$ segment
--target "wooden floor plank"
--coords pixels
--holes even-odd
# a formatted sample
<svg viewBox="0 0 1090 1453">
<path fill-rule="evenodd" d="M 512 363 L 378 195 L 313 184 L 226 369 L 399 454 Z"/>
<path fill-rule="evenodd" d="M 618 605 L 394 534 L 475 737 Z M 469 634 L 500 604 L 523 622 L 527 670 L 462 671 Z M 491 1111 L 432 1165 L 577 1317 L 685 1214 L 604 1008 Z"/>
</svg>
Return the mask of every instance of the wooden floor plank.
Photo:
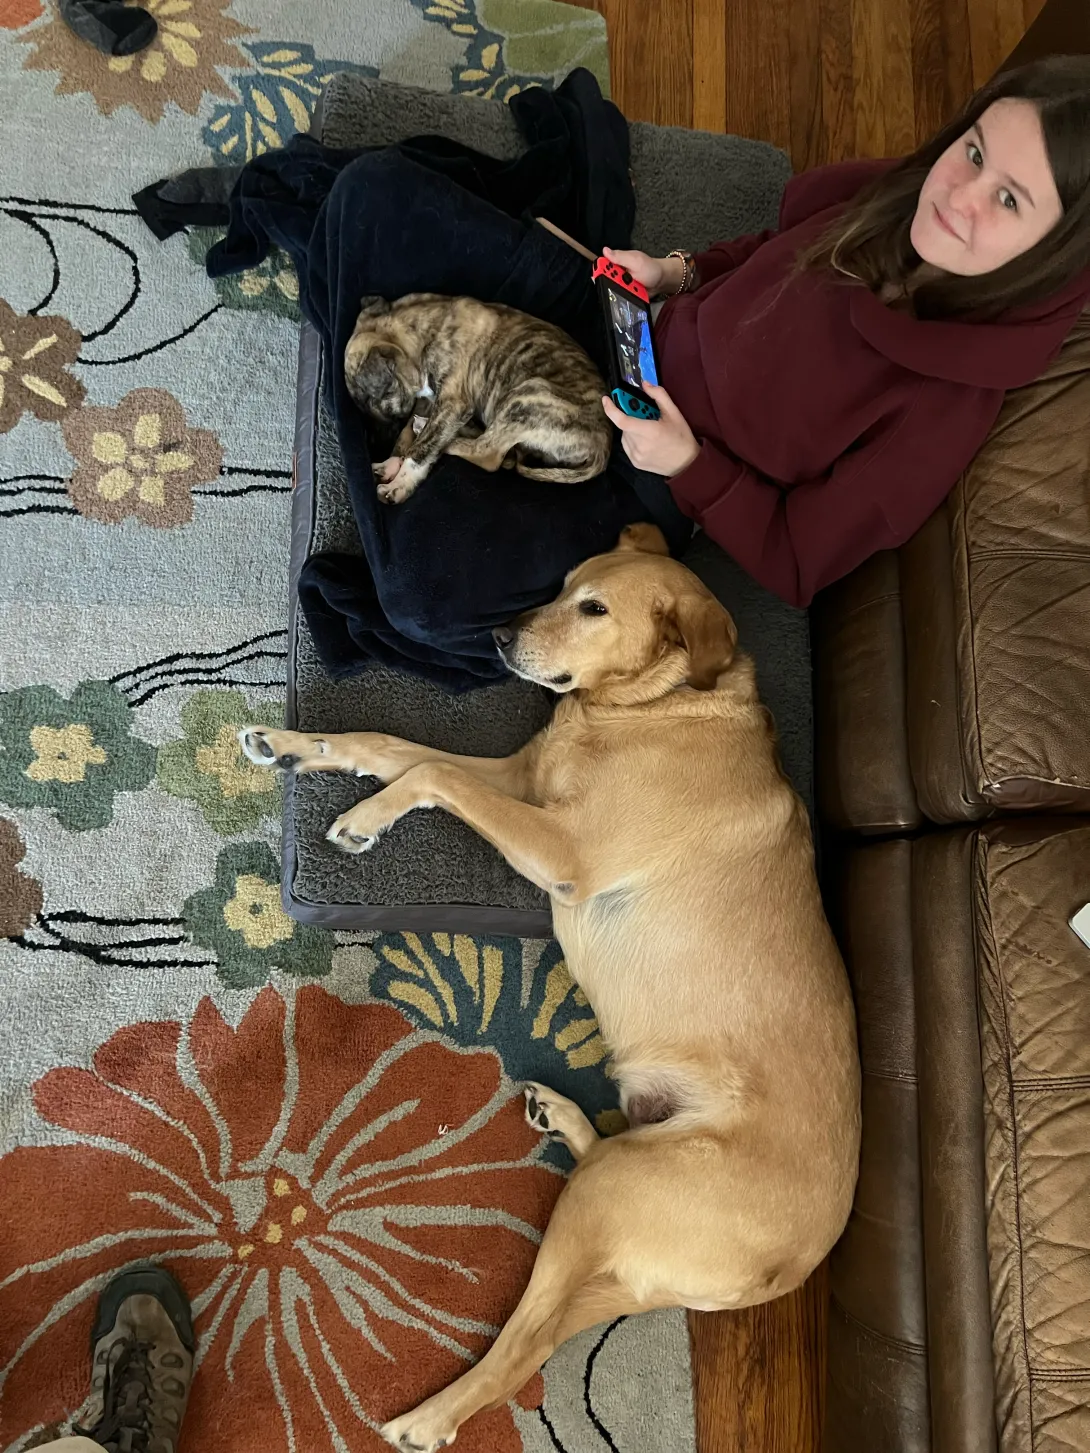
<svg viewBox="0 0 1090 1453">
<path fill-rule="evenodd" d="M 857 156 L 855 136 L 851 0 L 820 0 L 820 48 L 822 71 L 822 104 L 826 159 L 833 162 Z"/>
<path fill-rule="evenodd" d="M 693 57 L 692 61 L 693 125 L 696 129 L 718 132 L 727 130 L 727 0 L 696 0 L 693 9 Z"/>
<path fill-rule="evenodd" d="M 893 157 L 906 154 L 915 149 L 917 128 L 916 124 L 912 51 L 912 31 L 911 0 L 885 0 L 882 10 L 884 35 L 882 72 L 884 127 L 884 155 Z"/>
<path fill-rule="evenodd" d="M 828 1277 L 823 1265 L 799 1291 L 777 1301 L 737 1312 L 690 1315 L 698 1453 L 818 1453 L 823 1415 L 825 1376 L 825 1333 L 828 1311 Z"/>
<path fill-rule="evenodd" d="M 886 16 L 869 0 L 850 0 L 852 48 L 851 77 L 853 128 L 853 156 L 879 158 L 887 155 L 886 126 L 888 116 L 884 70 L 886 35 Z"/>
<path fill-rule="evenodd" d="M 997 70 L 1005 58 L 1010 54 L 1021 39 L 1027 26 L 1024 0 L 995 0 L 997 8 L 997 25 L 1000 53 L 996 66 Z"/>
<path fill-rule="evenodd" d="M 725 11 L 726 57 L 726 129 L 734 134 L 762 139 L 787 148 L 791 141 L 789 32 L 792 0 L 731 0 Z M 698 7 L 705 0 L 695 0 Z"/>
<path fill-rule="evenodd" d="M 995 72 L 1008 52 L 1001 44 L 998 8 L 998 0 L 968 0 L 968 11 L 973 85 L 974 90 L 983 85 Z"/>
<path fill-rule="evenodd" d="M 948 113 L 947 90 L 942 22 L 942 0 L 912 0 L 910 15 L 914 98 L 915 140 L 917 146 L 940 128 Z"/>
<path fill-rule="evenodd" d="M 828 158 L 823 112 L 821 33 L 821 0 L 793 0 L 788 29 L 790 127 L 789 151 L 796 170 L 805 170 L 824 163 Z"/>
</svg>

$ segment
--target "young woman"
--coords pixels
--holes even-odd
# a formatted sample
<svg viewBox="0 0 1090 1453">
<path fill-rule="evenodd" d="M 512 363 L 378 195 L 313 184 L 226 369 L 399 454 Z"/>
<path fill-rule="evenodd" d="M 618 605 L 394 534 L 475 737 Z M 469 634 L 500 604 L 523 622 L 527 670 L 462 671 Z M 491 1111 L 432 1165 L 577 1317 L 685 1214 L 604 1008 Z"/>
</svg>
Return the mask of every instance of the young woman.
<svg viewBox="0 0 1090 1453">
<path fill-rule="evenodd" d="M 901 162 L 859 162 L 821 168 L 791 180 L 782 202 L 779 230 L 722 243 L 701 254 L 654 258 L 633 250 L 612 254 L 652 292 L 671 293 L 655 329 L 664 387 L 655 394 L 663 415 L 657 422 L 629 419 L 606 398 L 602 404 L 623 435 L 624 450 L 637 469 L 666 477 L 676 503 L 756 579 L 797 606 L 878 550 L 902 544 L 943 500 L 984 440 L 1008 391 L 1039 376 L 1090 298 L 1090 57 L 1054 57 L 1000 76 L 973 97 L 960 117 Z"/>
</svg>

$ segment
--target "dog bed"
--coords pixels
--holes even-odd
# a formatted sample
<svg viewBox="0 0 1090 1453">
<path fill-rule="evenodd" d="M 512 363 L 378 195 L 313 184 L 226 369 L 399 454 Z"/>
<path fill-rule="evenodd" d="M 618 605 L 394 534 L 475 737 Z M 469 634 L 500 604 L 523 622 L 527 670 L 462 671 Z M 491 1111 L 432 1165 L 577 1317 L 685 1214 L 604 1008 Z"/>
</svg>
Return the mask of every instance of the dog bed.
<svg viewBox="0 0 1090 1453">
<path fill-rule="evenodd" d="M 367 792 L 367 784 L 351 777 L 318 774 L 286 779 L 282 885 L 285 908 L 296 919 L 333 928 L 548 936 L 552 926 L 546 896 L 511 870 L 495 850 L 457 819 L 440 812 L 416 812 L 401 820 L 371 854 L 345 855 L 324 840 L 330 822 Z M 321 550 L 361 554 L 332 422 L 321 403 L 323 359 L 315 330 L 303 323 L 300 346 L 291 547 L 291 599 L 286 724 L 302 731 L 376 730 L 397 734 L 454 752 L 488 756 L 513 752 L 548 720 L 552 699 L 541 689 L 516 679 L 458 696 L 403 673 L 379 668 L 336 682 L 323 672 L 297 602 L 296 581 L 305 559 Z M 790 167 L 786 157 L 771 145 L 636 122 L 631 127 L 632 166 L 638 204 L 634 244 L 660 256 L 674 246 L 704 247 L 715 240 L 773 226 Z M 735 615 L 742 647 L 755 655 L 763 697 L 776 718 L 786 768 L 806 802 L 811 802 L 812 741 L 810 663 L 807 617 L 764 591 L 704 536 L 697 536 L 685 560 Z M 440 133 L 497 156 L 515 155 L 522 144 L 510 113 L 501 103 L 433 93 L 342 73 L 329 82 L 314 127 L 320 139 L 334 148 L 385 144 L 413 134 Z"/>
</svg>

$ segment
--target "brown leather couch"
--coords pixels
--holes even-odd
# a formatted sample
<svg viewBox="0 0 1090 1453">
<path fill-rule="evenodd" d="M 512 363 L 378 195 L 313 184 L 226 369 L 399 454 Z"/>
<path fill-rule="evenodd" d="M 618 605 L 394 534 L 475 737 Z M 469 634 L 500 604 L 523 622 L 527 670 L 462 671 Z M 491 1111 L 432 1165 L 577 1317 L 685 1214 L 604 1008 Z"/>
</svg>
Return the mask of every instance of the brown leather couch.
<svg viewBox="0 0 1090 1453">
<path fill-rule="evenodd" d="M 1041 381 L 1008 396 L 995 431 L 946 504 L 904 549 L 877 557 L 824 595 L 814 608 L 819 810 L 825 826 L 830 906 L 855 989 L 864 1075 L 862 1171 L 850 1224 L 833 1256 L 825 1453 L 1090 1453 L 1090 956 L 1067 922 L 1090 897 L 1090 316 L 1086 316 Z"/>
</svg>

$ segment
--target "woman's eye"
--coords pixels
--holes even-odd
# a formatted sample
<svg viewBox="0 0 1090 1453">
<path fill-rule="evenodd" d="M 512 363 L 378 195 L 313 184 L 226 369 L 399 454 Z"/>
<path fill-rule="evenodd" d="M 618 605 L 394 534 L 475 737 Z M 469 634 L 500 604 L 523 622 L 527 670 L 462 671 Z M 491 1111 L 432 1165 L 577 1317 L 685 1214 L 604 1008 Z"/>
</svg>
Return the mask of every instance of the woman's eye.
<svg viewBox="0 0 1090 1453">
<path fill-rule="evenodd" d="M 599 601 L 592 599 L 582 600 L 579 609 L 584 615 L 593 616 L 599 616 L 607 614 L 607 609 L 604 604 Z"/>
<path fill-rule="evenodd" d="M 1007 189 L 1002 189 L 999 194 L 1001 205 L 1009 210 L 1017 212 L 1017 201 L 1013 194 Z"/>
<path fill-rule="evenodd" d="M 968 143 L 967 148 L 967 154 L 969 159 L 973 165 L 979 168 L 983 163 L 983 156 L 979 147 L 972 143 Z"/>
</svg>

